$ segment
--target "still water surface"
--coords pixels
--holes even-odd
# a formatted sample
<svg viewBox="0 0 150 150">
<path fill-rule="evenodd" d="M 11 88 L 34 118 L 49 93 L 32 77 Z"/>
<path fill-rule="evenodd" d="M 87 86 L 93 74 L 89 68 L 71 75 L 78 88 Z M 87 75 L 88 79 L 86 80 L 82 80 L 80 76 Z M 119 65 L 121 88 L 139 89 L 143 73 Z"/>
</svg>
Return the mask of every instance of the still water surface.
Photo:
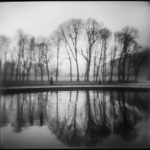
<svg viewBox="0 0 150 150">
<path fill-rule="evenodd" d="M 4 95 L 0 95 L 0 140 L 1 148 L 59 148 L 76 147 L 85 148 L 89 147 L 96 148 L 119 148 L 123 147 L 137 148 L 141 147 L 150 148 L 150 92 L 144 92 L 137 91 L 135 92 L 121 91 L 56 91 L 54 92 L 24 93 Z"/>
</svg>

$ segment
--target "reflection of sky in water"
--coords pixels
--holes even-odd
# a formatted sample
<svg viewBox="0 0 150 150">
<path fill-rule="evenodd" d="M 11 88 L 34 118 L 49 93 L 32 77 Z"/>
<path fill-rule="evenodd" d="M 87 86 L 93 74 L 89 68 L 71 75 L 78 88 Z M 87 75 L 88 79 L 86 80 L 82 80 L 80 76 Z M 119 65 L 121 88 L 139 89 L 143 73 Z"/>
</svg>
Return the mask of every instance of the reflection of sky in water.
<svg viewBox="0 0 150 150">
<path fill-rule="evenodd" d="M 27 129 L 23 129 L 23 130 L 20 134 L 12 132 L 12 127 L 10 125 L 6 127 L 5 126 L 1 133 L 2 135 L 2 143 L 5 147 L 5 143 L 8 147 L 27 148 L 33 148 L 37 147 L 40 148 L 57 147 L 64 147 L 64 144 L 59 141 L 54 134 L 52 134 L 50 130 L 49 131 L 46 125 L 45 125 L 41 127 L 37 126 L 28 127 Z"/>
<path fill-rule="evenodd" d="M 9 95 L 1 95 L 0 115 L 1 127 L 1 141 L 3 146 L 14 147 L 26 147 L 30 148 L 34 147 L 43 148 L 57 147 L 80 146 L 109 147 L 145 147 L 150 146 L 149 142 L 150 136 L 150 116 L 150 104 L 149 100 L 150 96 L 150 92 L 113 92 L 91 91 L 61 91 L 57 92 L 50 92 L 32 93 Z"/>
</svg>

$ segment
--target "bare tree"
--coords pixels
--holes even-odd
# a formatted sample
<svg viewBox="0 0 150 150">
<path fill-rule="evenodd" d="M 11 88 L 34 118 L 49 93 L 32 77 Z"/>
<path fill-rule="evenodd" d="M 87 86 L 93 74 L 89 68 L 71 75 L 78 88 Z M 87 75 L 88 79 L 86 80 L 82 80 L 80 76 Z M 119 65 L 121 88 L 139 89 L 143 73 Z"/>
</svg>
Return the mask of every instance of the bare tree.
<svg viewBox="0 0 150 150">
<path fill-rule="evenodd" d="M 1 57 L 1 61 L 3 69 L 3 78 L 4 82 L 6 79 L 7 73 L 6 75 L 8 67 L 6 60 L 7 62 L 7 55 L 10 42 L 9 38 L 3 35 L 0 35 L 0 47 Z M 4 63 L 3 61 L 4 59 Z"/>
<path fill-rule="evenodd" d="M 65 41 L 65 45 L 68 57 L 70 66 L 70 81 L 72 81 L 72 62 L 71 57 L 69 51 L 67 47 L 67 43 Z"/>
<path fill-rule="evenodd" d="M 113 80 L 113 74 L 116 61 L 116 59 L 117 47 L 115 44 L 113 48 L 112 46 L 110 58 L 110 80 L 108 81 L 112 82 Z"/>
<path fill-rule="evenodd" d="M 140 52 L 143 48 L 135 42 L 132 55 L 131 58 L 131 62 L 133 66 L 133 70 L 136 83 L 138 80 L 138 75 L 141 67 L 144 61 L 146 61 L 146 56 L 148 55 L 144 52 Z"/>
<path fill-rule="evenodd" d="M 11 54 L 11 63 L 10 74 L 10 78 L 9 78 L 11 82 L 13 79 L 13 78 L 15 71 L 15 67 L 16 63 L 14 57 L 13 59 L 14 54 Z"/>
<path fill-rule="evenodd" d="M 88 81 L 89 81 L 90 70 L 91 64 L 92 55 L 94 47 L 94 46 L 98 40 L 99 39 L 99 35 L 100 25 L 96 20 L 92 19 L 88 19 L 85 24 L 85 29 L 87 37 L 88 44 L 88 48 L 86 49 L 86 53 L 85 55 L 83 51 L 81 48 L 81 53 L 83 57 L 83 59 L 84 57 L 86 61 L 86 65 L 85 80 Z"/>
<path fill-rule="evenodd" d="M 47 72 L 48 80 L 49 81 L 50 81 L 50 77 L 49 68 L 49 62 L 51 57 L 49 53 L 49 49 L 50 51 L 48 43 L 44 43 L 45 45 L 44 59 L 44 64 L 45 62 Z"/>
<path fill-rule="evenodd" d="M 97 63 L 96 64 L 97 58 L 97 51 L 95 50 L 94 56 L 93 69 L 94 67 L 93 72 L 93 80 L 96 81 L 96 75 Z"/>
<path fill-rule="evenodd" d="M 33 36 L 30 40 L 29 48 L 28 55 L 28 59 L 27 72 L 27 78 L 28 82 L 30 78 L 30 73 L 33 63 L 34 56 L 35 46 L 36 42 L 35 44 L 35 39 Z"/>
<path fill-rule="evenodd" d="M 61 35 L 63 43 L 64 41 L 66 51 L 67 53 L 70 66 L 70 81 L 72 81 L 72 63 L 71 54 L 69 52 L 69 48 L 67 47 L 69 47 L 67 39 L 65 32 L 65 29 L 62 24 L 59 28 Z"/>
<path fill-rule="evenodd" d="M 22 70 L 22 77 L 24 82 L 25 78 L 25 74 L 27 63 L 28 57 L 27 52 L 28 54 L 28 39 L 27 34 L 26 36 L 22 30 L 18 30 L 18 44 L 17 42 L 18 46 L 18 59 L 16 71 L 16 79 L 18 82 L 18 76 L 21 81 L 21 74 L 20 74 Z"/>
<path fill-rule="evenodd" d="M 59 60 L 60 46 L 62 39 L 62 35 L 60 30 L 59 29 L 54 32 L 53 33 L 51 37 L 50 38 L 51 42 L 54 47 L 56 47 L 57 51 L 57 62 L 56 75 L 56 81 L 58 81 L 59 71 Z"/>
<path fill-rule="evenodd" d="M 127 73 L 126 80 L 128 83 L 130 79 L 131 70 L 131 67 L 132 59 L 130 54 L 128 54 L 127 59 L 126 68 L 127 66 L 127 71 L 126 75 Z"/>
<path fill-rule="evenodd" d="M 42 43 L 38 43 L 37 45 L 39 54 L 38 55 L 38 67 L 40 68 L 41 76 L 41 81 L 43 81 L 43 72 L 44 74 L 43 65 L 44 67 L 43 60 L 43 52 L 44 44 Z"/>
<path fill-rule="evenodd" d="M 39 39 L 39 43 L 37 45 L 39 49 L 39 54 L 38 58 L 39 56 L 38 64 L 40 68 L 41 74 L 41 81 L 43 81 L 44 69 L 44 64 L 46 67 L 47 74 L 48 80 L 49 81 L 50 81 L 50 77 L 49 66 L 49 62 L 51 57 L 50 50 L 51 44 L 48 39 L 44 37 L 40 37 Z"/>
<path fill-rule="evenodd" d="M 34 76 L 36 82 L 37 80 L 38 71 L 39 63 L 39 54 L 38 50 L 39 52 L 38 44 L 35 38 L 35 47 L 33 52 L 33 56 L 32 60 L 34 64 Z"/>
<path fill-rule="evenodd" d="M 83 28 L 83 23 L 81 19 L 72 19 L 68 21 L 61 25 L 63 29 L 63 34 L 65 35 L 64 37 L 67 44 L 72 55 L 74 60 L 75 60 L 77 72 L 77 81 L 79 81 L 79 71 L 78 56 L 78 43 L 81 33 L 81 32 Z"/>
<path fill-rule="evenodd" d="M 19 79 L 19 74 L 21 63 L 21 49 L 20 51 L 21 47 L 22 44 L 20 43 L 22 43 L 21 40 L 22 37 L 21 34 L 18 34 L 19 38 L 17 43 L 18 45 L 18 55 L 17 60 L 16 73 L 16 81 L 20 80 Z"/>
<path fill-rule="evenodd" d="M 138 31 L 134 28 L 129 26 L 125 26 L 127 27 L 124 27 L 121 31 L 116 33 L 116 38 L 117 38 L 120 45 L 120 55 L 118 68 L 118 72 L 119 78 L 118 76 L 119 81 L 123 81 L 123 82 L 125 81 L 126 67 L 125 68 L 126 64 L 127 57 L 130 51 L 130 47 L 134 44 L 135 40 L 137 37 Z"/>
<path fill-rule="evenodd" d="M 96 81 L 98 81 L 99 74 L 100 68 L 100 66 L 102 62 L 102 55 L 103 57 L 102 53 L 103 55 L 102 51 L 103 53 L 102 48 L 102 43 L 101 45 L 101 49 L 99 49 L 98 63 L 96 66 Z"/>
<path fill-rule="evenodd" d="M 21 48 L 22 52 L 22 58 L 21 56 L 22 60 L 22 70 L 23 68 L 22 76 L 22 80 L 25 81 L 26 71 L 27 71 L 27 67 L 28 63 L 27 65 L 29 57 L 29 41 L 27 40 L 29 40 L 27 36 L 28 35 L 23 34 L 22 43 L 22 50 Z"/>
<path fill-rule="evenodd" d="M 101 48 L 102 54 L 102 60 L 103 60 L 101 69 L 102 73 L 102 81 L 106 81 L 106 58 L 107 60 L 106 56 L 106 52 L 108 48 L 107 49 L 108 43 L 108 41 L 111 35 L 111 32 L 106 28 L 104 28 L 100 30 L 100 32 L 102 43 L 102 50 Z"/>
</svg>

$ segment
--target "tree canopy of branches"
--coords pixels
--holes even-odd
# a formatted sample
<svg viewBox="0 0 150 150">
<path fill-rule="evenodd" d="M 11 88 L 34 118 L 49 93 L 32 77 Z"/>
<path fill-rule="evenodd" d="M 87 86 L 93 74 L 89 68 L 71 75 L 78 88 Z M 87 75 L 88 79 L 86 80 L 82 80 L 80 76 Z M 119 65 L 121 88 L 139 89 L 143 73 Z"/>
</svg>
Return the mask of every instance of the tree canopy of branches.
<svg viewBox="0 0 150 150">
<path fill-rule="evenodd" d="M 78 56 L 78 42 L 80 38 L 82 31 L 83 27 L 83 23 L 81 19 L 72 19 L 64 23 L 60 26 L 62 32 L 62 36 L 65 42 L 69 48 L 69 49 L 74 60 L 76 64 L 77 76 L 77 81 L 79 81 L 79 71 Z"/>
<path fill-rule="evenodd" d="M 61 43 L 63 39 L 62 34 L 61 36 L 61 31 L 59 30 L 55 30 L 57 31 L 54 31 L 50 38 L 50 43 L 56 48 L 57 52 L 56 51 L 57 55 L 57 61 L 56 76 L 56 81 L 58 81 L 59 71 L 59 56 Z"/>
<path fill-rule="evenodd" d="M 118 40 L 119 45 L 120 43 L 120 55 L 118 67 L 118 79 L 119 81 L 123 81 L 124 82 L 125 80 L 126 68 L 127 70 L 126 65 L 127 56 L 130 52 L 131 48 L 131 46 L 134 44 L 138 34 L 138 32 L 135 28 L 128 26 L 124 27 L 121 31 L 115 33 L 117 34 L 115 34 L 117 40 Z"/>
<path fill-rule="evenodd" d="M 84 58 L 85 58 L 86 62 L 86 66 L 85 79 L 87 81 L 89 81 L 90 68 L 91 64 L 92 55 L 94 48 L 94 46 L 99 39 L 99 31 L 101 27 L 99 23 L 96 20 L 92 19 L 88 19 L 85 24 L 85 31 L 87 36 L 87 40 L 88 46 L 86 50 L 86 54 L 85 55 L 83 51 L 81 48 L 81 53 Z"/>
<path fill-rule="evenodd" d="M 1 77 L 4 81 L 9 79 L 11 81 L 15 80 L 19 82 L 23 82 L 33 80 L 34 77 L 36 81 L 40 80 L 42 81 L 46 80 L 50 81 L 50 78 L 54 73 L 56 78 L 56 82 L 60 80 L 62 65 L 62 60 L 66 59 L 69 63 L 69 67 L 64 69 L 69 71 L 70 81 L 73 81 L 73 75 L 77 76 L 76 77 L 76 81 L 81 81 L 82 74 L 85 81 L 89 82 L 91 78 L 91 74 L 93 74 L 94 81 L 102 80 L 105 84 L 108 78 L 111 83 L 116 79 L 120 82 L 130 81 L 132 75 L 134 75 L 135 81 L 138 81 L 138 76 L 142 65 L 146 57 L 144 53 L 141 53 L 139 56 L 138 50 L 144 51 L 144 48 L 140 47 L 137 41 L 138 35 L 138 31 L 134 27 L 128 26 L 125 27 L 121 30 L 113 33 L 101 23 L 97 22 L 95 19 L 91 18 L 84 20 L 76 18 L 72 18 L 61 24 L 47 37 L 35 37 L 32 35 L 25 34 L 23 30 L 18 30 L 17 35 L 17 42 L 14 38 L 13 41 L 8 37 L 4 35 L 0 35 L 0 51 L 1 55 L 0 62 L 0 71 Z M 54 60 L 54 64 L 51 68 L 52 56 L 56 55 L 56 63 Z M 15 42 L 12 48 L 11 43 Z M 82 66 L 86 69 L 82 71 Z M 65 70 L 63 73 L 66 74 Z"/>
</svg>

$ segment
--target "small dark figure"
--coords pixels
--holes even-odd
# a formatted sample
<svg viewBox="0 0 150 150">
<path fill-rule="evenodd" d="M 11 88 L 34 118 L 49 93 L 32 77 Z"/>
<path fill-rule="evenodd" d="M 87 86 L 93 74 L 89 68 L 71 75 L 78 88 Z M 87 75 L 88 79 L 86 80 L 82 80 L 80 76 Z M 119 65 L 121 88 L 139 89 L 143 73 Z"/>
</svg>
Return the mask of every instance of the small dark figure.
<svg viewBox="0 0 150 150">
<path fill-rule="evenodd" d="M 99 84 L 101 84 L 101 81 L 99 77 Z"/>
<path fill-rule="evenodd" d="M 51 77 L 50 82 L 51 86 L 53 83 L 53 78 Z"/>
</svg>

